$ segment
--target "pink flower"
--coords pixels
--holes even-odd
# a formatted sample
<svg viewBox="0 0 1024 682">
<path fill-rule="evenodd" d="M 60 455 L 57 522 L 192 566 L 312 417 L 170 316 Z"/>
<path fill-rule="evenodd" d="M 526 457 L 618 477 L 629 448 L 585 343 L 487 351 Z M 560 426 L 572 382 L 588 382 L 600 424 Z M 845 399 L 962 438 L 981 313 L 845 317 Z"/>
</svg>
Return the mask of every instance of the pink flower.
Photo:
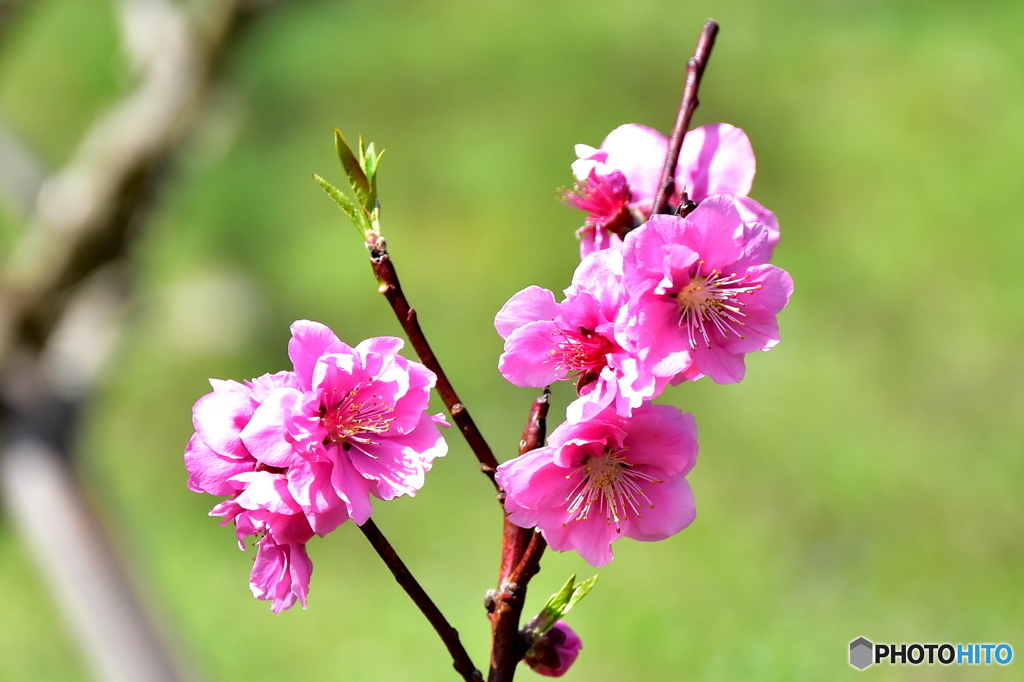
<svg viewBox="0 0 1024 682">
<path fill-rule="evenodd" d="M 613 403 L 619 415 L 627 416 L 644 401 L 657 396 L 668 381 L 657 379 L 646 371 L 631 348 L 616 339 L 616 319 L 624 313 L 627 293 L 622 274 L 622 256 L 617 249 L 606 249 L 587 256 L 577 269 L 563 302 L 556 304 L 552 292 L 533 286 L 514 295 L 496 316 L 495 325 L 500 335 L 506 339 L 505 350 L 499 361 L 499 369 L 507 380 L 518 386 L 541 387 L 558 380 L 575 378 L 578 392 L 589 400 L 574 402 L 568 418 L 574 421 L 585 420 Z"/>
<path fill-rule="evenodd" d="M 436 377 L 428 368 L 397 355 L 404 341 L 391 337 L 371 338 L 352 348 L 337 339 L 327 327 L 315 322 L 299 321 L 292 325 L 293 337 L 288 347 L 300 388 L 260 407 L 268 414 L 255 414 L 272 439 L 283 424 L 287 427 L 287 438 L 302 457 L 290 458 L 282 449 L 280 465 L 289 462 L 289 488 L 319 535 L 330 530 L 339 522 L 331 513 L 340 499 L 349 516 L 360 526 L 371 515 L 370 494 L 385 500 L 402 495 L 414 495 L 421 487 L 434 459 L 445 455 L 448 447 L 437 427 L 446 424 L 440 414 L 432 417 L 425 412 Z"/>
<path fill-rule="evenodd" d="M 245 537 L 256 536 L 258 549 L 250 579 L 250 588 L 257 599 L 272 601 L 271 607 L 275 614 L 292 607 L 297 598 L 305 609 L 312 564 L 306 553 L 305 543 L 315 535 L 300 507 L 291 496 L 283 473 L 273 473 L 265 470 L 241 474 L 237 478 L 247 486 L 237 497 L 218 504 L 209 515 L 224 517 L 223 525 L 234 521 L 240 549 L 245 550 Z"/>
<path fill-rule="evenodd" d="M 289 389 L 297 384 L 294 372 L 282 372 L 275 375 L 265 375 L 245 385 L 230 381 L 211 380 L 214 391 L 198 400 L 193 409 L 193 421 L 196 431 L 186 449 L 185 462 L 189 475 L 189 488 L 197 492 L 234 496 L 214 507 L 210 515 L 224 517 L 224 524 L 235 522 L 240 549 L 245 550 L 245 537 L 255 536 L 259 539 L 257 557 L 250 579 L 254 595 L 261 599 L 272 601 L 272 609 L 277 613 L 292 606 L 297 599 L 305 606 L 312 566 L 305 552 L 305 544 L 314 534 L 302 510 L 288 491 L 285 469 L 267 464 L 265 443 L 246 438 L 245 433 L 253 415 L 267 397 L 280 389 Z"/>
<path fill-rule="evenodd" d="M 571 628 L 560 619 L 528 651 L 524 659 L 525 663 L 535 672 L 543 676 L 556 677 L 563 676 L 575 661 L 583 645 L 581 640 Z"/>
<path fill-rule="evenodd" d="M 581 257 L 617 242 L 620 237 L 649 218 L 659 185 L 668 149 L 668 139 L 656 130 L 637 124 L 626 124 L 612 131 L 597 150 L 584 144 L 575 146 L 578 160 L 571 165 L 577 180 L 577 194 L 566 194 L 566 203 L 589 212 L 585 225 L 578 233 L 581 240 Z M 731 194 L 737 210 L 749 221 L 759 221 L 768 228 L 772 247 L 778 240 L 778 224 L 773 214 L 748 196 L 757 166 L 748 137 L 741 129 L 722 123 L 699 127 L 686 133 L 675 172 L 676 190 L 670 200 L 670 205 L 677 206 L 685 189 L 689 200 L 698 203 L 711 195 Z M 632 215 L 633 223 L 626 225 L 625 214 Z"/>
<path fill-rule="evenodd" d="M 434 458 L 445 455 L 447 447 L 437 428 L 445 420 L 425 414 L 434 375 L 427 368 L 396 355 L 403 341 L 388 337 L 369 339 L 353 349 L 338 340 L 325 325 L 300 320 L 292 326 L 293 337 L 288 348 L 295 370 L 261 377 L 250 383 L 211 380 L 214 391 L 199 399 L 192 410 L 195 432 L 186 449 L 185 460 L 191 490 L 230 497 L 210 512 L 235 525 L 240 547 L 245 550 L 245 537 L 256 536 L 259 548 L 249 583 L 256 598 L 270 600 L 275 613 L 290 607 L 298 600 L 305 606 L 312 566 L 304 545 L 315 534 L 323 536 L 351 518 L 361 525 L 371 515 L 370 494 L 385 499 L 418 491 Z"/>
<path fill-rule="evenodd" d="M 768 350 L 779 341 L 776 315 L 787 304 L 794 285 L 788 273 L 767 263 L 771 249 L 771 233 L 763 224 L 745 221 L 729 196 L 720 195 L 706 199 L 686 219 L 659 214 L 627 236 L 624 247 L 624 277 L 630 292 L 629 319 L 625 333 L 636 346 L 653 375 L 672 378 L 673 383 L 708 375 L 717 383 L 732 383 L 742 379 L 745 371 L 744 354 L 757 350 Z"/>
<path fill-rule="evenodd" d="M 649 542 L 664 539 L 690 525 L 695 515 L 692 493 L 685 477 L 697 459 L 696 425 L 692 416 L 670 406 L 646 403 L 625 419 L 610 408 L 585 422 L 565 422 L 552 432 L 547 445 L 498 466 L 496 479 L 506 492 L 505 507 L 511 522 L 523 528 L 538 527 L 550 546 L 557 551 L 575 550 L 592 565 L 601 566 L 613 558 L 610 544 L 622 536 Z"/>
<path fill-rule="evenodd" d="M 621 243 L 620 234 L 624 234 L 635 226 L 636 219 L 629 207 L 631 196 L 629 187 L 625 175 L 618 171 L 602 168 L 600 173 L 596 163 L 590 170 L 588 175 L 577 182 L 575 192 L 564 192 L 563 199 L 567 204 L 587 212 L 584 226 L 576 232 L 580 239 L 581 259 L 595 251 L 607 248 L 614 243 Z"/>
</svg>

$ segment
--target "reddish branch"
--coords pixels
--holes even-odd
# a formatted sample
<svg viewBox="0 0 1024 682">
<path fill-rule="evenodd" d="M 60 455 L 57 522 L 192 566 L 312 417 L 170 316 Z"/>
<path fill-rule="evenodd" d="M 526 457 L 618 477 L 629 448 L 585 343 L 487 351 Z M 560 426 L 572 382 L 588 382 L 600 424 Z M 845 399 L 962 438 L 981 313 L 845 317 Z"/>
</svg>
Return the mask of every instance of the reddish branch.
<svg viewBox="0 0 1024 682">
<path fill-rule="evenodd" d="M 504 521 L 502 557 L 498 589 L 491 604 L 492 648 L 489 682 L 503 682 L 512 680 L 518 663 L 526 653 L 526 647 L 519 634 L 519 625 L 529 582 L 540 570 L 539 563 L 547 544 L 539 532 L 518 527 L 510 522 L 507 513 Z M 534 402 L 520 442 L 519 454 L 524 454 L 544 444 L 550 391 L 546 387 L 541 396 Z"/>
<path fill-rule="evenodd" d="M 460 640 L 457 632 L 449 623 L 437 607 L 409 571 L 390 543 L 370 518 L 360 528 L 378 554 L 391 571 L 397 581 L 410 597 L 435 629 L 447 648 L 453 660 L 453 666 L 466 682 L 482 682 L 482 676 L 479 670 L 475 667 Z"/>
<path fill-rule="evenodd" d="M 494 473 L 498 463 L 490 448 L 479 431 L 468 411 L 460 400 L 430 346 L 419 324 L 416 312 L 407 301 L 400 285 L 397 273 L 388 253 L 385 240 L 372 232 L 367 236 L 366 243 L 374 273 L 380 285 L 379 290 L 387 299 L 422 363 L 437 376 L 437 391 L 445 404 L 453 420 L 467 441 L 479 462 L 481 470 L 494 482 Z"/>
<path fill-rule="evenodd" d="M 688 61 L 686 78 L 681 102 L 670 140 L 669 147 L 656 199 L 653 205 L 652 214 L 669 213 L 669 200 L 675 190 L 674 175 L 683 141 L 694 111 L 699 103 L 697 95 L 701 79 L 720 26 L 713 20 L 709 20 L 703 28 L 698 39 L 693 58 Z M 681 205 L 684 214 L 688 212 L 688 197 L 683 191 Z"/>
</svg>

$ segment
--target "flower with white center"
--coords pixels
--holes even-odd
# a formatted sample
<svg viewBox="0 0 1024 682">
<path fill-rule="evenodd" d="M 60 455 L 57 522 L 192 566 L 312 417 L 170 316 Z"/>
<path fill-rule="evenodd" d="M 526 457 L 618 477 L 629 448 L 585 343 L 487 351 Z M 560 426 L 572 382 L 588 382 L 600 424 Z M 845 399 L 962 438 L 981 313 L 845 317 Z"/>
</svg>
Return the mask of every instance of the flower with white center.
<svg viewBox="0 0 1024 682">
<path fill-rule="evenodd" d="M 659 214 L 628 235 L 624 244 L 624 277 L 629 293 L 628 311 L 621 335 L 633 347 L 650 373 L 677 383 L 707 375 L 718 384 L 741 381 L 745 372 L 744 355 L 750 351 L 771 349 L 779 340 L 776 316 L 788 302 L 794 283 L 786 271 L 767 263 L 773 244 L 773 234 L 764 224 L 750 221 L 738 211 L 731 196 L 720 195 L 707 198 L 686 218 Z"/>
<path fill-rule="evenodd" d="M 565 422 L 552 433 L 547 445 L 500 465 L 495 478 L 505 491 L 505 507 L 511 522 L 524 528 L 538 527 L 549 545 L 557 551 L 576 550 L 585 560 L 598 567 L 613 559 L 610 544 L 622 536 L 650 542 L 670 537 L 690 524 L 695 516 L 692 492 L 685 478 L 697 459 L 696 425 L 692 416 L 674 407 L 644 403 L 627 419 L 609 408 L 585 422 Z"/>
</svg>

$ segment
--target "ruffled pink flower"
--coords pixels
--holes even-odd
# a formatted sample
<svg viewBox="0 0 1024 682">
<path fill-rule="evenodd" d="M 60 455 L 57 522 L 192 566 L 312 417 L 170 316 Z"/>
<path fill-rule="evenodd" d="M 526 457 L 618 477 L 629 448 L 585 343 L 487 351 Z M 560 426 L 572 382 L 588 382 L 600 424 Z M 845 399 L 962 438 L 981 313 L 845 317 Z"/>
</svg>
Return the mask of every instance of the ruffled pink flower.
<svg viewBox="0 0 1024 682">
<path fill-rule="evenodd" d="M 585 225 L 579 232 L 581 240 L 581 256 L 617 242 L 618 236 L 649 219 L 668 150 L 668 139 L 656 130 L 637 124 L 626 124 L 612 131 L 597 150 L 584 144 L 575 146 L 578 160 L 571 165 L 577 180 L 577 194 L 566 194 L 566 203 L 589 212 Z M 748 138 L 741 129 L 722 123 L 701 126 L 686 133 L 675 172 L 676 189 L 669 202 L 675 207 L 681 202 L 681 191 L 686 191 L 689 200 L 698 203 L 711 195 L 730 194 L 738 210 L 751 221 L 759 221 L 768 228 L 772 247 L 778 240 L 778 224 L 772 213 L 748 197 L 756 169 L 755 158 Z M 624 227 L 626 212 L 632 216 L 633 224 Z"/>
<path fill-rule="evenodd" d="M 185 462 L 189 475 L 188 487 L 197 492 L 233 496 L 211 510 L 211 515 L 224 517 L 223 524 L 235 523 L 240 549 L 246 550 L 245 537 L 256 536 L 259 548 L 250 581 L 254 596 L 272 602 L 272 609 L 277 613 L 292 606 L 298 598 L 305 607 L 312 566 L 305 552 L 305 544 L 314 534 L 304 514 L 289 492 L 284 468 L 266 462 L 267 451 L 264 442 L 246 437 L 246 431 L 256 411 L 268 396 L 281 389 L 293 389 L 297 384 L 294 372 L 282 372 L 275 375 L 265 375 L 245 384 L 229 381 L 210 380 L 214 391 L 198 400 L 193 409 L 193 422 L 196 430 L 185 451 Z"/>
<path fill-rule="evenodd" d="M 685 477 L 697 459 L 696 427 L 693 417 L 672 406 L 645 403 L 627 419 L 609 409 L 585 422 L 565 422 L 552 433 L 546 446 L 529 452 L 499 466 L 495 478 L 506 492 L 505 507 L 511 522 L 523 528 L 538 527 L 550 546 L 557 551 L 576 550 L 585 560 L 597 567 L 613 559 L 610 544 L 622 536 L 650 542 L 670 537 L 690 524 L 695 516 L 692 493 Z"/>
<path fill-rule="evenodd" d="M 581 640 L 571 628 L 560 620 L 532 646 L 525 656 L 524 661 L 533 671 L 543 676 L 560 677 L 564 675 L 575 661 L 583 645 Z"/>
<path fill-rule="evenodd" d="M 622 274 L 622 256 L 617 249 L 606 249 L 587 256 L 577 269 L 564 301 L 556 304 L 552 292 L 535 286 L 530 287 L 514 295 L 496 316 L 495 327 L 506 342 L 498 367 L 504 377 L 513 384 L 526 387 L 542 387 L 559 380 L 576 379 L 578 392 L 588 400 L 573 402 L 569 415 L 571 421 L 587 419 L 612 404 L 620 415 L 626 416 L 643 402 L 659 395 L 668 380 L 659 380 L 645 370 L 632 348 L 616 339 L 616 319 L 624 315 L 627 293 Z"/>
<path fill-rule="evenodd" d="M 768 350 L 780 340 L 776 316 L 788 302 L 794 286 L 786 271 L 767 263 L 771 249 L 771 233 L 765 225 L 745 220 L 729 196 L 708 197 L 686 219 L 658 214 L 627 236 L 624 246 L 624 278 L 630 293 L 628 322 L 625 333 L 635 345 L 653 375 L 671 378 L 674 383 L 707 375 L 718 384 L 741 381 L 745 371 L 744 354 L 757 350 Z"/>
<path fill-rule="evenodd" d="M 289 351 L 301 391 L 282 392 L 276 402 L 266 401 L 254 417 L 273 439 L 284 424 L 288 439 L 301 454 L 297 461 L 282 449 L 280 463 L 289 462 L 289 488 L 319 535 L 330 530 L 340 521 L 332 513 L 340 500 L 348 515 L 359 525 L 371 515 L 370 495 L 386 500 L 402 495 L 414 495 L 422 486 L 434 459 L 445 455 L 448 447 L 437 427 L 446 424 L 441 415 L 431 416 L 425 412 L 436 377 L 430 370 L 397 354 L 404 342 L 391 336 L 367 339 L 353 349 L 342 342 L 323 324 L 300 320 L 293 325 Z"/>
<path fill-rule="evenodd" d="M 312 538 L 314 533 L 300 507 L 290 495 L 284 474 L 263 470 L 235 476 L 246 487 L 239 495 L 216 506 L 209 515 L 223 517 L 222 526 L 234 521 L 240 549 L 245 550 L 245 537 L 256 536 L 258 548 L 250 578 L 250 587 L 255 598 L 271 601 L 271 608 L 276 613 L 289 608 L 298 600 L 305 609 L 312 566 L 305 549 L 306 542 Z"/>
<path fill-rule="evenodd" d="M 388 337 L 369 339 L 353 349 L 338 340 L 326 326 L 302 320 L 292 326 L 293 336 L 289 348 L 295 371 L 263 376 L 248 383 L 211 380 L 214 390 L 196 402 L 193 412 L 195 430 L 184 455 L 191 490 L 230 497 L 210 512 L 235 525 L 240 547 L 245 550 L 245 537 L 256 536 L 259 549 L 249 583 L 255 597 L 271 601 L 274 612 L 289 608 L 298 600 L 304 607 L 312 567 L 304 545 L 315 534 L 324 535 L 351 518 L 361 525 L 371 515 L 370 494 L 385 499 L 418 491 L 434 458 L 445 455 L 447 447 L 437 428 L 445 420 L 425 414 L 434 375 L 423 366 L 397 355 L 403 341 Z"/>
</svg>

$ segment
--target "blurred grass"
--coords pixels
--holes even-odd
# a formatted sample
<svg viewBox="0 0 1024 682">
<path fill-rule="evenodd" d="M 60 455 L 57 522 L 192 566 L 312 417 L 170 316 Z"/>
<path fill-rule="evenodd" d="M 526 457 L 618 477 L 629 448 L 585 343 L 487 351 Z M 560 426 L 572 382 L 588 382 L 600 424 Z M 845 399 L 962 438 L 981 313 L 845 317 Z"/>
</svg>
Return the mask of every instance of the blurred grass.
<svg viewBox="0 0 1024 682">
<path fill-rule="evenodd" d="M 1007 642 L 1024 652 L 1022 569 L 1024 443 L 1024 234 L 1020 207 L 1024 198 L 1024 5 L 1009 1 L 970 6 L 952 2 L 568 2 L 363 2 L 291 2 L 254 27 L 235 57 L 150 229 L 136 251 L 137 307 L 122 350 L 94 404 L 81 443 L 83 472 L 114 524 L 157 611 L 169 619 L 195 671 L 208 680 L 453 680 L 440 644 L 351 526 L 309 545 L 315 564 L 309 609 L 275 616 L 245 586 L 250 560 L 234 548 L 232 534 L 205 515 L 214 500 L 187 492 L 180 454 L 191 431 L 190 408 L 213 377 L 242 379 L 286 368 L 287 324 L 303 316 L 327 323 L 347 342 L 400 331 L 375 287 L 358 237 L 310 178 L 312 172 L 341 181 L 330 143 L 334 126 L 387 148 L 381 177 L 386 235 L 410 297 L 451 377 L 501 458 L 511 455 L 534 391 L 506 385 L 494 368 L 501 346 L 490 320 L 509 295 L 530 284 L 563 289 L 577 260 L 573 231 L 581 216 L 555 202 L 555 188 L 569 183 L 573 143 L 594 144 L 623 121 L 670 128 L 693 40 L 708 15 L 722 24 L 694 124 L 723 120 L 746 129 L 759 157 L 754 197 L 778 213 L 784 235 L 775 260 L 796 279 L 794 301 L 781 317 L 783 341 L 773 352 L 748 359 L 748 377 L 740 386 L 682 385 L 664 398 L 697 415 L 702 456 L 691 477 L 700 513 L 694 526 L 662 544 L 620 543 L 597 588 L 570 619 L 586 646 L 569 680 L 818 680 L 857 675 L 845 662 L 848 642 L 861 634 L 877 642 Z M 108 6 L 100 1 L 45 0 L 25 9 L 0 52 L 0 112 L 53 166 L 60 163 L 94 115 L 127 85 Z M 479 666 L 486 662 L 487 625 L 480 601 L 496 575 L 499 517 L 466 448 L 455 436 L 419 497 L 377 505 L 377 521 L 459 630 Z M 18 539 L 5 523 L 0 526 L 0 583 L 12 588 L 0 613 L 0 679 L 83 680 L 83 672 Z M 1011 667 L 873 668 L 877 679 L 1012 679 Z M 576 556 L 552 555 L 534 584 L 535 606 L 572 572 L 591 573 Z M 19 229 L 7 219 L 0 245 L 10 245 Z"/>
</svg>

